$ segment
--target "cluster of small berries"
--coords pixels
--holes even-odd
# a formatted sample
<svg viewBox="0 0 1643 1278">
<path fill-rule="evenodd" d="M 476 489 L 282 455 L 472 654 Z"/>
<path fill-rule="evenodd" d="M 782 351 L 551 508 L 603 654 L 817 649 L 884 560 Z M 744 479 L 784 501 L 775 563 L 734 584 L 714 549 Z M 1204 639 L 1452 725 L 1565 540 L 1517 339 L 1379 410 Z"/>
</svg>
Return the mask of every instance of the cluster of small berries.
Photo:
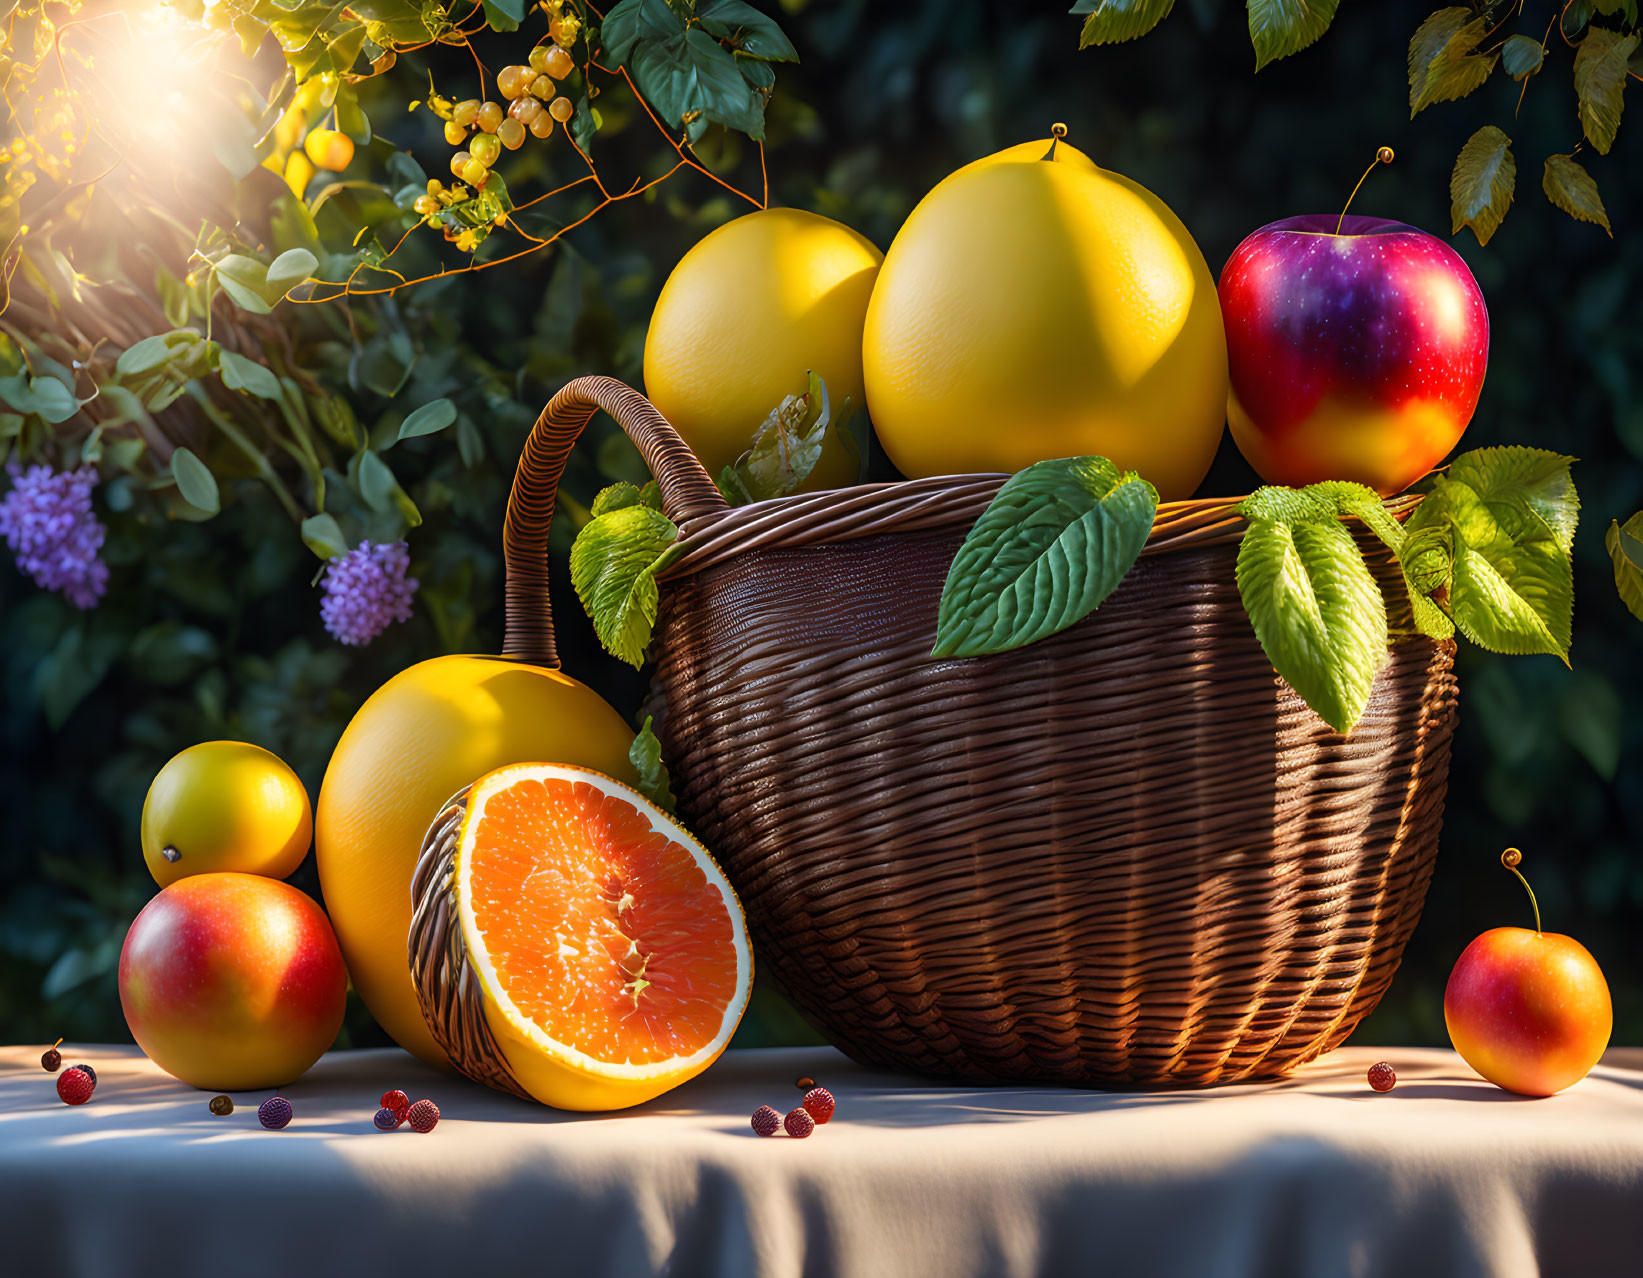
<svg viewBox="0 0 1643 1278">
<path fill-rule="evenodd" d="M 444 137 L 452 147 L 467 147 L 453 154 L 450 165 L 453 176 L 477 190 L 483 187 L 503 148 L 516 151 L 524 144 L 527 134 L 541 140 L 550 136 L 556 123 L 567 126 L 575 110 L 568 97 L 558 96 L 558 84 L 573 71 L 576 64 L 565 46 L 556 43 L 533 47 L 527 65 L 507 65 L 497 75 L 497 89 L 509 106 L 491 100 L 470 99 L 449 105 L 438 99 L 429 103 L 445 117 Z M 436 221 L 445 202 L 430 182 L 428 193 L 418 198 L 413 207 L 426 221 Z"/>
<path fill-rule="evenodd" d="M 90 1064 L 81 1063 L 70 1067 L 59 1074 L 56 1081 L 57 1094 L 64 1103 L 73 1106 L 82 1105 L 91 1099 L 97 1083 L 96 1071 Z M 63 1041 L 59 1039 L 57 1043 L 43 1053 L 41 1059 L 42 1066 L 48 1073 L 57 1073 L 63 1060 L 57 1046 Z"/>
<path fill-rule="evenodd" d="M 383 1131 L 394 1130 L 407 1122 L 415 1132 L 424 1133 L 431 1132 L 439 1120 L 440 1114 L 437 1106 L 432 1100 L 422 1099 L 413 1104 L 402 1090 L 394 1089 L 383 1094 L 373 1121 L 376 1128 Z"/>
<path fill-rule="evenodd" d="M 798 1079 L 798 1085 L 807 1089 L 799 1107 L 792 1110 L 784 1116 L 768 1105 L 762 1106 L 752 1114 L 751 1123 L 754 1132 L 761 1137 L 774 1136 L 778 1130 L 785 1130 L 790 1137 L 802 1139 L 811 1135 L 817 1125 L 828 1123 L 834 1115 L 836 1106 L 835 1099 L 826 1088 L 815 1085 L 813 1079 Z"/>
</svg>

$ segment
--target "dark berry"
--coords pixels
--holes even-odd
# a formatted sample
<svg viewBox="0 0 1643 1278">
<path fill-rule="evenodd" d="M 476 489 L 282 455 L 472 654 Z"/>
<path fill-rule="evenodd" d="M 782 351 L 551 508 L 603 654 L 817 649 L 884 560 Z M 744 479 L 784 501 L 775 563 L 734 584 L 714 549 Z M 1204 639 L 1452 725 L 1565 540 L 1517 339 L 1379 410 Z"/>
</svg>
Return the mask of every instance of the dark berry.
<svg viewBox="0 0 1643 1278">
<path fill-rule="evenodd" d="M 824 1124 L 831 1120 L 835 1110 L 835 1099 L 826 1088 L 816 1087 L 806 1093 L 802 1102 L 802 1107 L 817 1124 Z"/>
<path fill-rule="evenodd" d="M 801 1076 L 795 1082 L 795 1086 L 802 1091 L 808 1091 L 816 1086 L 815 1080 L 807 1076 Z"/>
<path fill-rule="evenodd" d="M 45 1051 L 41 1057 L 41 1064 L 44 1070 L 54 1073 L 61 1067 L 61 1053 L 54 1047 Z"/>
<path fill-rule="evenodd" d="M 226 1116 L 232 1114 L 234 1110 L 234 1104 L 231 1098 L 225 1094 L 218 1094 L 209 1103 L 209 1109 L 212 1114 L 219 1116 Z"/>
<path fill-rule="evenodd" d="M 815 1124 L 809 1113 L 804 1108 L 797 1108 L 788 1113 L 785 1118 L 783 1125 L 789 1136 L 802 1139 L 808 1137 L 813 1132 Z"/>
<path fill-rule="evenodd" d="M 97 1074 L 93 1067 L 88 1064 L 83 1063 L 79 1063 L 72 1067 L 82 1070 L 87 1074 L 94 1086 L 97 1084 Z"/>
<path fill-rule="evenodd" d="M 752 1129 L 761 1137 L 773 1136 L 782 1126 L 782 1115 L 772 1107 L 765 1105 L 756 1110 L 753 1114 L 751 1120 Z"/>
<path fill-rule="evenodd" d="M 86 1103 L 92 1096 L 95 1086 L 95 1080 L 80 1067 L 71 1067 L 60 1074 L 57 1079 L 56 1090 L 61 1100 L 68 1105 L 75 1106 Z"/>
<path fill-rule="evenodd" d="M 395 1130 L 404 1120 L 404 1112 L 384 1106 L 376 1112 L 373 1121 L 377 1129 L 384 1131 Z"/>
<path fill-rule="evenodd" d="M 261 1103 L 258 1109 L 258 1119 L 262 1126 L 270 1130 L 279 1130 L 285 1128 L 293 1118 L 293 1108 L 288 1100 L 281 1096 L 275 1096 Z"/>
<path fill-rule="evenodd" d="M 1368 1071 L 1368 1081 L 1373 1090 L 1384 1093 L 1392 1090 L 1396 1083 L 1396 1074 L 1390 1063 L 1382 1061 L 1372 1065 Z"/>
<path fill-rule="evenodd" d="M 440 1113 L 436 1104 L 428 1099 L 422 1099 L 410 1106 L 407 1119 L 412 1128 L 419 1133 L 426 1133 L 432 1131 L 439 1121 Z"/>
<path fill-rule="evenodd" d="M 403 1117 L 405 1113 L 410 1108 L 411 1103 L 406 1093 L 401 1090 L 395 1089 L 384 1093 L 379 1102 L 381 1107 L 390 1110 Z"/>
</svg>

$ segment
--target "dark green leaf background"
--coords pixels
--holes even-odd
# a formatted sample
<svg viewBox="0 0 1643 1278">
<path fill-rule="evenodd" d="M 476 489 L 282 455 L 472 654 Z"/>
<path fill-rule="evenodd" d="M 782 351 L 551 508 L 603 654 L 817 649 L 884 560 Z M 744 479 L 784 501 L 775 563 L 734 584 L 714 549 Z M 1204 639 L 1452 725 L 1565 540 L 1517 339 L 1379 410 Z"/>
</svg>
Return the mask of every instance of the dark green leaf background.
<svg viewBox="0 0 1643 1278">
<path fill-rule="evenodd" d="M 1398 161 L 1373 173 L 1354 207 L 1448 234 L 1453 159 L 1481 123 L 1507 126 L 1522 170 L 1513 211 L 1484 249 L 1465 230 L 1451 241 L 1476 272 L 1493 316 L 1489 377 L 1466 447 L 1519 442 L 1572 455 L 1585 514 L 1574 542 L 1576 600 L 1571 670 L 1554 657 L 1499 657 L 1461 646 L 1461 712 L 1442 847 L 1425 914 L 1386 1000 L 1360 1033 L 1362 1041 L 1443 1043 L 1442 985 L 1459 950 L 1484 928 L 1530 921 L 1522 890 L 1497 864 L 1503 846 L 1521 846 L 1549 928 L 1579 937 L 1605 966 L 1615 995 L 1617 1043 L 1643 1043 L 1643 686 L 1635 674 L 1643 632 L 1616 592 L 1604 533 L 1643 507 L 1643 237 L 1643 125 L 1624 124 L 1608 157 L 1583 148 L 1616 235 L 1573 221 L 1533 190 L 1544 156 L 1571 152 L 1582 129 L 1567 79 L 1532 78 L 1523 115 L 1508 125 L 1521 83 L 1498 73 L 1466 100 L 1409 114 L 1407 43 L 1431 5 L 1344 5 L 1319 41 L 1254 73 L 1246 7 L 1183 0 L 1139 42 L 1077 49 L 1082 19 L 1060 4 L 1002 6 L 977 0 L 838 5 L 794 2 L 774 12 L 803 59 L 783 66 L 765 119 L 773 199 L 844 219 L 884 248 L 920 194 L 961 163 L 1068 123 L 1071 143 L 1156 191 L 1189 225 L 1216 273 L 1243 235 L 1278 217 L 1336 211 L 1379 144 L 1394 146 Z M 413 618 L 361 651 L 340 648 L 322 632 L 311 578 L 319 562 L 264 487 L 241 474 L 217 473 L 224 509 L 206 523 L 124 517 L 106 552 L 114 580 L 100 610 L 82 615 L 0 563 L 0 1025 L 11 1041 L 125 1039 L 112 970 L 126 924 L 154 890 L 138 854 L 137 819 L 150 777 L 176 749 L 218 735 L 254 740 L 288 757 L 315 796 L 331 746 L 362 699 L 400 667 L 445 651 L 496 651 L 501 637 L 500 532 L 504 497 L 524 435 L 552 389 L 579 371 L 607 372 L 637 384 L 648 312 L 669 268 L 702 233 L 746 209 L 706 180 L 679 175 L 649 200 L 624 201 L 570 236 L 569 249 L 405 293 L 389 308 L 361 309 L 366 351 L 353 358 L 341 320 L 307 308 L 340 381 L 353 363 L 355 430 L 447 396 L 459 406 L 456 425 L 392 445 L 392 475 L 425 520 L 409 533 L 414 573 L 422 582 Z M 565 667 L 632 716 L 646 680 L 601 650 L 569 586 L 570 519 L 554 529 L 555 614 Z M 565 490 L 585 508 L 607 483 L 647 479 L 631 447 L 600 421 L 573 457 Z M 410 116 L 373 81 L 359 86 L 367 114 L 438 173 L 445 153 L 425 112 Z M 802 1041 L 811 1032 L 762 985 L 741 1042 Z M 701 153 L 757 186 L 757 163 L 746 144 L 710 131 Z M 1244 494 L 1257 482 L 1227 442 L 1204 492 Z M 383 1042 L 361 1005 L 351 1002 L 344 1043 Z M 398 518 L 395 490 L 383 490 L 389 515 L 337 506 L 344 521 Z M 640 172 L 647 152 L 622 152 L 612 171 Z M 130 499 L 121 485 L 106 486 L 99 508 Z M 311 860 L 293 881 L 318 894 Z"/>
</svg>

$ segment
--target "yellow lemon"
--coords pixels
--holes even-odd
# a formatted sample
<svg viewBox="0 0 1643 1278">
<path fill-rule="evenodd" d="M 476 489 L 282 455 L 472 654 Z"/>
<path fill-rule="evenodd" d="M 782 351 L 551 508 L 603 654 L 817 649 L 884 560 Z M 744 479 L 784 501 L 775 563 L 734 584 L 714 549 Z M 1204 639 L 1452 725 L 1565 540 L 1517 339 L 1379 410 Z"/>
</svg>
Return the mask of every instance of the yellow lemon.
<svg viewBox="0 0 1643 1278">
<path fill-rule="evenodd" d="M 141 846 L 149 870 L 161 888 L 191 875 L 233 870 L 281 880 L 297 869 L 308 849 L 313 828 L 308 794 L 293 771 L 277 755 L 252 744 L 233 741 L 212 741 L 190 747 L 170 759 L 153 780 L 141 814 Z"/>
<path fill-rule="evenodd" d="M 596 693 L 559 672 L 498 657 L 464 656 L 435 657 L 399 673 L 370 697 L 346 729 L 328 765 L 317 808 L 316 855 L 325 903 L 356 989 L 378 1022 L 400 1045 L 433 1064 L 447 1063 L 421 1015 L 409 970 L 406 942 L 411 920 L 411 880 L 423 838 L 441 807 L 463 787 L 504 764 L 547 762 L 581 765 L 628 782 L 637 780 L 627 755 L 634 733 Z"/>
<path fill-rule="evenodd" d="M 975 472 L 1013 472 L 1048 458 L 1100 454 L 1152 481 L 1165 500 L 1189 497 L 1208 469 L 1223 429 L 1227 388 L 1227 349 L 1214 279 L 1190 234 L 1164 203 L 1136 182 L 1102 169 L 1063 142 L 1021 145 L 965 167 L 938 184 L 914 209 L 887 253 L 867 314 L 863 345 L 866 394 L 878 438 L 892 462 L 908 477 Z"/>
<path fill-rule="evenodd" d="M 824 381 L 835 411 L 847 395 L 854 410 L 863 404 L 861 341 L 864 318 L 882 257 L 872 242 L 837 221 L 795 209 L 768 209 L 738 218 L 712 231 L 687 253 L 666 281 L 653 313 L 644 351 L 645 392 L 713 475 L 734 462 L 784 396 L 803 394 L 810 369 Z M 804 489 L 836 488 L 856 480 L 855 464 L 848 450 L 831 437 Z"/>
<path fill-rule="evenodd" d="M 316 168 L 333 171 L 340 171 L 346 168 L 354 157 L 354 142 L 345 133 L 324 129 L 314 129 L 309 131 L 304 141 L 304 150 Z"/>
</svg>

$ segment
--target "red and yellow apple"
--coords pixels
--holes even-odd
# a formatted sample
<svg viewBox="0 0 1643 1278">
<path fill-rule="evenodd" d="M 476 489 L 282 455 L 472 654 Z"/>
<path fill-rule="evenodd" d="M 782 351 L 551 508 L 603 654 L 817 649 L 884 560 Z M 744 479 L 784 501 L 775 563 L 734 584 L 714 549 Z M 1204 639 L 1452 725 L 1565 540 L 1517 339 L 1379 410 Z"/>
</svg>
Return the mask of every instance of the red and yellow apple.
<svg viewBox="0 0 1643 1278">
<path fill-rule="evenodd" d="M 1444 242 L 1411 226 L 1385 219 L 1329 215 L 1292 217 L 1263 227 L 1240 243 L 1221 273 L 1218 290 L 1226 330 L 1230 380 L 1228 419 L 1236 444 L 1255 470 L 1269 483 L 1294 486 L 1332 479 L 1361 482 L 1386 495 L 1398 492 L 1431 470 L 1457 444 L 1477 405 L 1487 363 L 1489 324 L 1482 293 L 1461 257 Z"/>
<path fill-rule="evenodd" d="M 1584 1078 L 1606 1050 L 1614 1023 L 1610 993 L 1599 966 L 1586 948 L 1569 936 L 1540 932 L 1537 905 L 1535 930 L 1503 926 L 1481 934 L 1464 949 L 1449 978 L 1444 1003 L 1446 1025 L 1454 1048 L 1483 1078 L 1513 1092 L 1531 1096 L 1551 1096 Z M 1502 862 L 1515 871 L 1517 853 L 1511 849 Z"/>
<path fill-rule="evenodd" d="M 288 1084 L 303 1074 L 332 1043 L 343 1019 L 347 977 L 340 951 L 326 915 L 309 896 L 283 882 L 248 873 L 226 872 L 188 876 L 164 888 L 140 912 L 128 932 L 120 958 L 117 984 L 128 1026 L 140 1048 L 163 1069 L 194 1087 L 216 1091 L 259 1090 Z"/>
</svg>

